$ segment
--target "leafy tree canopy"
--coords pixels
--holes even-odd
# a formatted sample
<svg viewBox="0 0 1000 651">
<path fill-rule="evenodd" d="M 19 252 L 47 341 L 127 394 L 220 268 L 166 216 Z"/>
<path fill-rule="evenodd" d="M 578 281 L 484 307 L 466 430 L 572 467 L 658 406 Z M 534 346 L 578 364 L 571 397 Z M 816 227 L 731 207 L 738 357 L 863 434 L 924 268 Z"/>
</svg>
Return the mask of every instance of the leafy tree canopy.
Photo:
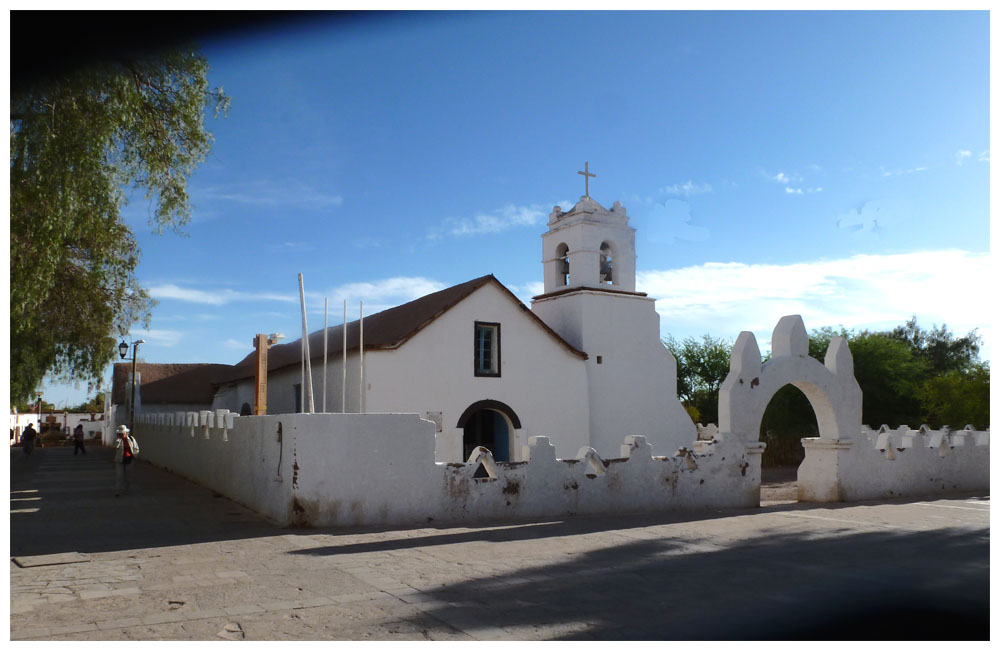
<svg viewBox="0 0 1000 651">
<path fill-rule="evenodd" d="M 826 327 L 811 331 L 809 355 L 823 362 L 832 337 L 841 335 L 847 339 L 854 361 L 855 376 L 863 392 L 862 421 L 875 428 L 885 423 L 893 427 L 905 424 L 915 428 L 924 422 L 934 427 L 949 425 L 956 428 L 971 423 L 981 428 L 989 425 L 989 364 L 978 360 L 981 338 L 975 329 L 963 337 L 956 336 L 944 325 L 927 330 L 920 327 L 914 317 L 904 325 L 884 332 L 856 331 Z M 706 335 L 700 340 L 689 338 L 679 343 L 670 336 L 663 341 L 678 360 L 678 395 L 687 408 L 701 416 L 701 422 L 718 422 L 718 389 L 728 372 L 731 344 Z M 815 413 L 803 394 L 793 387 L 784 387 L 775 394 L 763 418 L 762 431 L 773 435 L 816 436 Z"/>
<path fill-rule="evenodd" d="M 690 336 L 680 343 L 670 336 L 664 339 L 664 344 L 670 349 L 677 361 L 677 388 L 678 396 L 685 405 L 693 408 L 703 423 L 716 423 L 718 419 L 718 393 L 722 382 L 728 374 L 733 343 L 722 339 L 717 339 L 705 334 L 700 341 Z"/>
<path fill-rule="evenodd" d="M 10 118 L 10 277 L 11 281 L 10 392 L 12 402 L 27 398 L 47 373 L 58 379 L 86 380 L 95 384 L 115 353 L 116 334 L 124 335 L 134 323 L 148 324 L 152 300 L 134 276 L 140 253 L 131 231 L 119 214 L 133 190 L 141 190 L 153 206 L 148 223 L 158 234 L 167 229 L 179 232 L 190 216 L 186 179 L 207 154 L 213 140 L 204 123 L 205 108 L 214 108 L 216 116 L 228 110 L 229 100 L 220 88 L 209 89 L 206 60 L 192 47 L 181 47 L 145 57 L 122 57 L 12 86 Z"/>
</svg>

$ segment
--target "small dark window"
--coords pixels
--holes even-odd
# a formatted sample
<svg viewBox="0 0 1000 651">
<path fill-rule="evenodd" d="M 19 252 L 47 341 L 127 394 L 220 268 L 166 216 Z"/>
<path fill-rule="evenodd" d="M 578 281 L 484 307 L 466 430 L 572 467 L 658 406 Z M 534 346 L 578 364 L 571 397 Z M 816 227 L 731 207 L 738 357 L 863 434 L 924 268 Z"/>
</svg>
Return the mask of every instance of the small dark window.
<svg viewBox="0 0 1000 651">
<path fill-rule="evenodd" d="M 474 337 L 474 368 L 475 376 L 500 377 L 500 323 L 475 322 Z"/>
<path fill-rule="evenodd" d="M 299 383 L 294 385 L 294 413 L 303 413 L 302 396 L 302 387 L 301 383 Z"/>
<path fill-rule="evenodd" d="M 598 364 L 602 364 L 603 362 L 603 356 L 598 355 L 597 357 L 596 355 L 596 363 Z"/>
</svg>

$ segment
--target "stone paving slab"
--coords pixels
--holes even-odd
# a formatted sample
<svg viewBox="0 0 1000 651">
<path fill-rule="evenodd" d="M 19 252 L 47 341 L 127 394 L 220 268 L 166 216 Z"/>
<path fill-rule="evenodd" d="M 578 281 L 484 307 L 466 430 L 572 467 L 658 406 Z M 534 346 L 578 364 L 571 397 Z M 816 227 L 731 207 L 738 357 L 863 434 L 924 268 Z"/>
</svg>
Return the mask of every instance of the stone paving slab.
<svg viewBox="0 0 1000 651">
<path fill-rule="evenodd" d="M 58 449 L 37 451 L 30 460 L 12 455 L 11 494 L 39 496 L 37 514 L 11 513 L 11 548 L 25 564 L 10 564 L 10 636 L 14 640 L 465 640 L 834 639 L 989 639 L 989 498 L 965 494 L 941 499 L 825 505 L 780 504 L 768 508 L 667 516 L 584 517 L 511 524 L 403 529 L 296 530 L 279 528 L 231 502 L 151 466 L 138 463 L 135 491 L 117 501 L 105 486 L 86 499 L 105 500 L 105 507 L 86 510 L 85 521 L 72 520 L 74 493 L 55 489 L 58 473 L 101 476 L 108 452 L 94 447 L 85 459 L 74 459 Z M 118 503 L 134 518 L 124 528 L 115 516 Z M 86 558 L 72 563 L 31 563 L 44 558 Z M 47 468 L 45 483 L 33 483 L 33 472 Z M 905 620 L 906 627 L 885 625 Z"/>
<path fill-rule="evenodd" d="M 36 567 L 50 565 L 57 565 L 86 562 L 89 561 L 89 556 L 85 554 L 81 554 L 77 552 L 69 552 L 65 553 L 49 554 L 34 556 L 17 556 L 12 558 L 12 561 L 22 568 L 29 567 Z"/>
</svg>

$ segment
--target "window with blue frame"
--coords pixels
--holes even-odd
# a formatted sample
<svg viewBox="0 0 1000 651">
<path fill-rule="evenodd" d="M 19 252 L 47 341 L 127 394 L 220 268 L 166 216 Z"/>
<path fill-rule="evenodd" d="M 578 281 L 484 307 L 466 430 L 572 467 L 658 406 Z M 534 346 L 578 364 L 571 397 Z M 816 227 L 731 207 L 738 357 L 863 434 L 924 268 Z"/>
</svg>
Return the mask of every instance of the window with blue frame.
<svg viewBox="0 0 1000 651">
<path fill-rule="evenodd" d="M 474 371 L 476 377 L 500 377 L 500 323 L 477 322 L 474 329 Z"/>
</svg>

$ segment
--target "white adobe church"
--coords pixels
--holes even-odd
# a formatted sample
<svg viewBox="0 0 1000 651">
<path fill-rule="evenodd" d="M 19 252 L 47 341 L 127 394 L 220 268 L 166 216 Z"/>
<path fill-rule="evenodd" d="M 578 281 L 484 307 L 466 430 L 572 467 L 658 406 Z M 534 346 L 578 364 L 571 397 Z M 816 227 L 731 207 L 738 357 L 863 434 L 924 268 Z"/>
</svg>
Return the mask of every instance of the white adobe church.
<svg viewBox="0 0 1000 651">
<path fill-rule="evenodd" d="M 323 329 L 309 335 L 315 408 L 332 412 L 415 413 L 436 423 L 435 457 L 438 462 L 464 462 L 478 445 L 490 449 L 497 461 L 520 461 L 529 436 L 548 436 L 560 458 L 573 458 L 581 447 L 593 447 L 603 458 L 618 457 L 625 435 L 645 435 L 654 455 L 671 455 L 697 438 L 695 427 L 676 395 L 676 361 L 662 343 L 654 299 L 635 291 L 636 262 L 635 233 L 619 201 L 608 211 L 590 197 L 588 191 L 568 213 L 556 206 L 549 216 L 547 232 L 542 235 L 544 293 L 532 299 L 530 310 L 492 275 L 483 276 L 364 318 L 363 391 L 358 358 L 360 331 L 358 320 L 347 324 L 346 398 L 342 406 L 343 325 L 329 329 L 325 404 L 323 400 Z M 268 353 L 267 414 L 300 412 L 302 384 L 300 340 L 272 347 Z M 223 377 L 205 375 L 207 408 L 226 409 L 248 416 L 254 401 L 256 353 L 251 353 Z M 142 399 L 143 411 L 173 411 L 172 391 L 157 392 L 147 382 Z M 193 385 L 174 377 L 173 384 Z M 197 383 L 197 366 L 190 377 Z"/>
</svg>

